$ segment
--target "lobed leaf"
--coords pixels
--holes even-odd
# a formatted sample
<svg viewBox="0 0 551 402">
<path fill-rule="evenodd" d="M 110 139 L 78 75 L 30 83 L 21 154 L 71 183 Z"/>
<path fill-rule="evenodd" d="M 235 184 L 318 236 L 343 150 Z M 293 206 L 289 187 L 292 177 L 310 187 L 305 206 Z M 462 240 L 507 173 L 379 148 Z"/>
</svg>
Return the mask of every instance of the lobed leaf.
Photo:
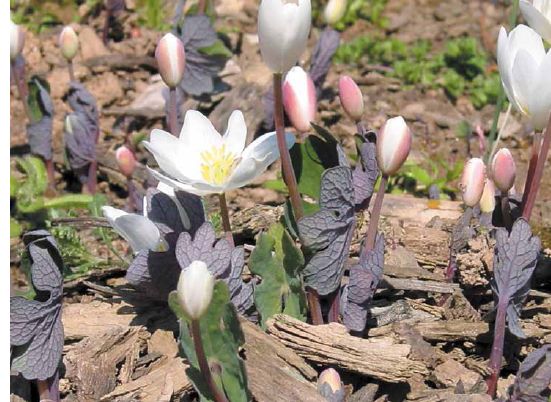
<svg viewBox="0 0 551 402">
<path fill-rule="evenodd" d="M 310 75 L 315 85 L 318 98 L 320 97 L 322 90 L 323 83 L 330 68 L 332 59 L 339 46 L 340 40 L 340 33 L 332 28 L 330 27 L 326 27 L 321 34 L 312 53 L 310 69 Z"/>
<path fill-rule="evenodd" d="M 96 159 L 96 126 L 90 123 L 89 119 L 83 112 L 74 112 L 68 116 L 71 120 L 71 129 L 67 131 L 67 126 L 64 135 L 65 145 L 68 161 L 71 168 L 75 173 L 83 184 L 87 182 L 88 178 L 88 171 L 90 163 Z"/>
<path fill-rule="evenodd" d="M 509 401 L 514 402 L 520 401 L 525 402 L 533 402 L 546 401 L 551 395 L 551 344 L 546 344 L 529 354 L 520 365 Z"/>
<path fill-rule="evenodd" d="M 52 100 L 50 96 L 48 83 L 36 76 L 33 76 L 28 83 L 29 91 L 29 95 L 27 101 L 29 112 L 31 116 L 31 122 L 26 126 L 27 132 L 27 136 L 32 155 L 39 155 L 46 160 L 52 160 L 52 136 L 54 109 Z"/>
<path fill-rule="evenodd" d="M 352 175 L 354 187 L 354 195 L 356 208 L 360 210 L 368 207 L 372 196 L 379 173 L 379 170 L 376 159 L 376 133 L 372 131 L 359 132 L 357 150 L 358 150 L 359 160 L 354 169 Z"/>
</svg>

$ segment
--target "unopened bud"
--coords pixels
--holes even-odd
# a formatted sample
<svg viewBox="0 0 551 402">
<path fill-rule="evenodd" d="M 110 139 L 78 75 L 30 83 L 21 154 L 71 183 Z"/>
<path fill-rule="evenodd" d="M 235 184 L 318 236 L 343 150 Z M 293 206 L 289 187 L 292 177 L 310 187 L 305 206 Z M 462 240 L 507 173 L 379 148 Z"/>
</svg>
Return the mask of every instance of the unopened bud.
<svg viewBox="0 0 551 402">
<path fill-rule="evenodd" d="M 377 137 L 376 148 L 376 152 L 378 167 L 384 175 L 393 175 L 398 171 L 407 158 L 411 149 L 412 139 L 412 134 L 403 117 L 399 116 L 387 120 L 381 129 Z"/>
<path fill-rule="evenodd" d="M 300 66 L 294 66 L 287 74 L 283 86 L 283 101 L 286 113 L 294 127 L 300 132 L 306 132 L 310 130 L 312 125 L 309 123 L 315 119 L 317 105 L 316 100 L 316 92 L 314 84 L 310 76 Z"/>
<path fill-rule="evenodd" d="M 319 375 L 317 385 L 318 391 L 326 400 L 335 402 L 339 402 L 344 401 L 345 391 L 339 375 L 337 371 L 332 368 L 326 369 Z"/>
<path fill-rule="evenodd" d="M 137 162 L 134 154 L 129 148 L 125 146 L 120 146 L 116 151 L 115 155 L 117 163 L 121 172 L 127 177 L 131 177 L 135 169 Z"/>
<path fill-rule="evenodd" d="M 364 99 L 361 90 L 352 78 L 348 76 L 342 76 L 339 80 L 339 99 L 344 110 L 355 122 L 361 120 L 364 110 Z"/>
<path fill-rule="evenodd" d="M 324 13 L 325 22 L 329 25 L 333 25 L 337 23 L 344 15 L 346 11 L 347 7 L 347 0 L 329 0 L 325 8 Z"/>
<path fill-rule="evenodd" d="M 484 188 L 479 204 L 481 212 L 484 213 L 492 213 L 494 210 L 496 205 L 495 198 L 495 187 L 493 182 L 491 179 L 487 179 Z"/>
<path fill-rule="evenodd" d="M 63 56 L 68 60 L 72 60 L 76 56 L 79 46 L 79 40 L 77 34 L 71 26 L 65 26 L 62 31 L 59 37 L 59 46 L 61 50 Z"/>
<path fill-rule="evenodd" d="M 178 298 L 181 305 L 186 314 L 193 320 L 198 320 L 204 315 L 211 303 L 215 281 L 213 276 L 209 272 L 205 263 L 201 261 L 193 261 L 188 267 L 184 269 L 180 275 L 177 287 Z"/>
<path fill-rule="evenodd" d="M 181 81 L 183 77 L 185 65 L 185 52 L 183 42 L 172 33 L 168 33 L 161 38 L 156 47 L 155 56 L 157 63 L 159 72 L 164 82 L 171 88 L 175 88 Z"/>
<path fill-rule="evenodd" d="M 516 166 L 512 155 L 507 148 L 501 148 L 495 155 L 492 161 L 491 168 L 491 174 L 496 186 L 502 193 L 507 194 L 512 187 L 513 187 L 516 176 Z"/>
<path fill-rule="evenodd" d="M 480 200 L 484 189 L 486 178 L 486 168 L 483 161 L 479 158 L 472 158 L 465 164 L 461 178 L 460 184 L 460 188 L 462 192 L 462 198 L 465 205 L 472 207 L 476 206 Z"/>
<path fill-rule="evenodd" d="M 15 60 L 19 55 L 22 51 L 24 44 L 25 39 L 25 35 L 23 29 L 18 25 L 10 21 L 11 25 L 10 34 L 10 60 Z"/>
</svg>

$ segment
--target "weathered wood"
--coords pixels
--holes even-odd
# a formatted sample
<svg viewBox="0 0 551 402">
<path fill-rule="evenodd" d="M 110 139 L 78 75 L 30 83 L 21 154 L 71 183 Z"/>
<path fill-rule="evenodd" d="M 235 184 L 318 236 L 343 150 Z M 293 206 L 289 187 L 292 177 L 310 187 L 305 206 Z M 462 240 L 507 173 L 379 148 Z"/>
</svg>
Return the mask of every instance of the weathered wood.
<svg viewBox="0 0 551 402">
<path fill-rule="evenodd" d="M 376 379 L 394 383 L 405 382 L 415 374 L 427 375 L 428 371 L 424 363 L 411 358 L 411 346 L 407 344 L 399 344 L 392 337 L 365 339 L 351 336 L 343 325 L 333 323 L 325 325 L 313 326 L 290 317 L 283 315 L 276 315 L 267 322 L 268 333 L 276 337 L 302 357 L 316 364 L 334 366 L 344 370 L 368 376 Z"/>
<path fill-rule="evenodd" d="M 154 57 L 146 56 L 139 56 L 128 54 L 119 54 L 115 53 L 113 54 L 103 55 L 86 59 L 82 61 L 82 64 L 93 69 L 97 67 L 104 69 L 106 68 L 114 70 L 138 70 L 144 68 L 146 68 L 152 71 L 157 71 L 157 64 Z"/>
<path fill-rule="evenodd" d="M 459 289 L 459 284 L 426 280 L 421 280 L 410 278 L 407 279 L 403 278 L 394 278 L 384 275 L 382 282 L 380 286 L 382 288 L 386 287 L 392 289 L 403 290 L 420 291 L 438 293 L 451 294 Z"/>
</svg>

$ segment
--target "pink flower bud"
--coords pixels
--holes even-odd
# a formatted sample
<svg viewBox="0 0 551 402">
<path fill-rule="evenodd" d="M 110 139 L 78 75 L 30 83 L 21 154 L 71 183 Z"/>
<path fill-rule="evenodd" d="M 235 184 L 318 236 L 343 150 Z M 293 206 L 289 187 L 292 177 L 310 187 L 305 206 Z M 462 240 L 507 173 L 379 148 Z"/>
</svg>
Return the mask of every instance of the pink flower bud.
<svg viewBox="0 0 551 402">
<path fill-rule="evenodd" d="M 364 99 L 361 90 L 352 78 L 348 76 L 342 76 L 339 80 L 339 98 L 342 106 L 346 113 L 356 122 L 361 120 L 364 110 Z"/>
<path fill-rule="evenodd" d="M 335 401 L 344 401 L 345 391 L 339 375 L 337 371 L 332 368 L 325 369 L 319 376 L 317 384 L 318 392 L 324 397 L 328 400 Z"/>
<path fill-rule="evenodd" d="M 495 187 L 493 181 L 487 178 L 484 188 L 479 204 L 481 212 L 486 213 L 491 213 L 494 211 L 496 203 L 495 200 Z"/>
<path fill-rule="evenodd" d="M 467 206 L 472 207 L 476 206 L 480 200 L 484 189 L 486 178 L 486 168 L 484 162 L 479 158 L 472 158 L 465 164 L 461 178 L 460 185 L 463 201 Z"/>
<path fill-rule="evenodd" d="M 24 45 L 25 35 L 23 29 L 18 25 L 11 21 L 10 38 L 10 60 L 14 60 L 20 54 L 22 50 Z"/>
<path fill-rule="evenodd" d="M 300 132 L 308 132 L 311 128 L 310 122 L 315 119 L 317 105 L 316 100 L 316 92 L 314 84 L 310 76 L 300 66 L 294 66 L 287 74 L 283 86 L 283 101 L 286 113 L 294 127 Z"/>
<path fill-rule="evenodd" d="M 411 149 L 412 139 L 412 134 L 403 117 L 399 116 L 387 120 L 381 129 L 377 137 L 376 150 L 377 163 L 379 168 L 384 175 L 393 175 L 398 171 L 407 158 Z"/>
<path fill-rule="evenodd" d="M 155 56 L 157 63 L 159 72 L 164 82 L 171 88 L 176 87 L 181 81 L 183 77 L 185 65 L 185 52 L 183 42 L 172 33 L 168 33 L 161 38 L 156 47 Z"/>
<path fill-rule="evenodd" d="M 115 154 L 117 163 L 121 172 L 127 177 L 131 177 L 136 167 L 137 162 L 134 154 L 127 146 L 122 146 L 117 149 Z"/>
<path fill-rule="evenodd" d="M 76 56 L 79 46 L 79 41 L 78 37 L 73 28 L 69 26 L 65 26 L 62 31 L 59 37 L 59 46 L 64 57 L 68 60 L 72 60 Z"/>
<path fill-rule="evenodd" d="M 495 155 L 492 161 L 491 168 L 491 175 L 497 187 L 503 193 L 507 194 L 512 187 L 513 187 L 516 176 L 516 166 L 512 155 L 507 148 L 501 148 Z"/>
</svg>

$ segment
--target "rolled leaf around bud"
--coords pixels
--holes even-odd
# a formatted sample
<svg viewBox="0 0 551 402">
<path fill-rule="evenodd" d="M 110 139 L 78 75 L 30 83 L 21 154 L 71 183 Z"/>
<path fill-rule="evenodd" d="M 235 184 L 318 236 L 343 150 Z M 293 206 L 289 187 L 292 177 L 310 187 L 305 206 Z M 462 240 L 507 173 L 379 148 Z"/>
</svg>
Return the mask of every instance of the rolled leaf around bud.
<svg viewBox="0 0 551 402">
<path fill-rule="evenodd" d="M 172 33 L 168 33 L 161 38 L 156 48 L 155 55 L 160 75 L 168 87 L 173 88 L 179 85 L 183 78 L 185 66 L 185 52 L 183 42 Z"/>
<path fill-rule="evenodd" d="M 178 281 L 177 290 L 178 298 L 181 305 L 186 314 L 193 320 L 198 320 L 204 315 L 208 308 L 212 299 L 213 291 L 215 280 L 213 276 L 208 270 L 207 265 L 201 261 L 193 261 L 190 265 L 183 270 Z"/>
</svg>

